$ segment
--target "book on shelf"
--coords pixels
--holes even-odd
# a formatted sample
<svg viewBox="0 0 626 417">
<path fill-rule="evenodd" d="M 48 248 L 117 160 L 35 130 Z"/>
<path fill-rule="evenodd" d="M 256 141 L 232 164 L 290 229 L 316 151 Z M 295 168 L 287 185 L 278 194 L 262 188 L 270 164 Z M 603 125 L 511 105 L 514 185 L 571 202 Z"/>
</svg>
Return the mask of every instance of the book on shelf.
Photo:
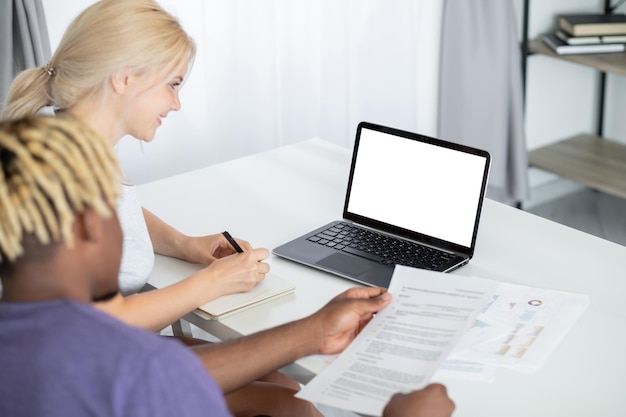
<svg viewBox="0 0 626 417">
<path fill-rule="evenodd" d="M 626 44 L 622 43 L 606 43 L 584 44 L 573 45 L 564 42 L 553 33 L 542 36 L 542 41 L 552 50 L 559 55 L 576 54 L 588 54 L 624 52 L 626 49 Z"/>
<path fill-rule="evenodd" d="M 591 36 L 614 35 L 621 35 L 626 34 L 626 14 L 618 13 L 620 14 L 574 14 L 560 15 L 558 19 L 558 26 L 568 33 L 574 36 Z"/>
<path fill-rule="evenodd" d="M 626 34 L 622 34 L 620 35 L 607 35 L 601 36 L 601 41 L 604 43 L 626 43 Z"/>
<path fill-rule="evenodd" d="M 598 44 L 601 43 L 626 43 L 626 34 L 618 35 L 590 36 L 574 36 L 569 34 L 561 29 L 557 29 L 554 33 L 557 38 L 570 45 Z"/>
</svg>

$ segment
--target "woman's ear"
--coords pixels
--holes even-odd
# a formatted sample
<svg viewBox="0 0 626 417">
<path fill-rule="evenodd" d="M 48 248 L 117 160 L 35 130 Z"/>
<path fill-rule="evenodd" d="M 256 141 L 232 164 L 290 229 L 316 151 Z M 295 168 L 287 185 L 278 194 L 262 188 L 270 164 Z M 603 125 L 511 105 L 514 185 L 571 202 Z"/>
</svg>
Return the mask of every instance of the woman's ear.
<svg viewBox="0 0 626 417">
<path fill-rule="evenodd" d="M 124 95 L 129 88 L 133 78 L 133 76 L 126 72 L 119 71 L 113 74 L 111 78 L 111 82 L 113 91 L 120 95 Z"/>
</svg>

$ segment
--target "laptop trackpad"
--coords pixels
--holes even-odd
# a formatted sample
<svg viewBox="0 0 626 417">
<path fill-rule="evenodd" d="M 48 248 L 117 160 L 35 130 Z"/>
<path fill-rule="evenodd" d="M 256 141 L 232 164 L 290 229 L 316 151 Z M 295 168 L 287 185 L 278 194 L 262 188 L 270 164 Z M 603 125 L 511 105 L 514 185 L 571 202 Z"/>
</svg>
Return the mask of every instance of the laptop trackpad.
<svg viewBox="0 0 626 417">
<path fill-rule="evenodd" d="M 317 262 L 318 265 L 331 269 L 350 276 L 358 276 L 364 272 L 372 268 L 372 263 L 366 260 L 339 253 L 335 253 Z"/>
</svg>

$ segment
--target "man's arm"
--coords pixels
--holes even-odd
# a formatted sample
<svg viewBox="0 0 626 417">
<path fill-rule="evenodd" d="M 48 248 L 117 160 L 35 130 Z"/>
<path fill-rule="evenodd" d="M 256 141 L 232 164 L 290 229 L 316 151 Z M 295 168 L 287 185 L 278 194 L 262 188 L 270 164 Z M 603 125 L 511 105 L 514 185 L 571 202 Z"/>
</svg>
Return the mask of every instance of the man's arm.
<svg viewBox="0 0 626 417">
<path fill-rule="evenodd" d="M 313 354 L 335 354 L 344 350 L 373 315 L 389 304 L 391 297 L 384 288 L 363 287 L 351 289 L 336 297 L 320 310 L 308 317 L 283 325 L 232 341 L 206 346 L 193 347 L 203 364 L 226 394 L 249 383 L 298 359 Z"/>
</svg>

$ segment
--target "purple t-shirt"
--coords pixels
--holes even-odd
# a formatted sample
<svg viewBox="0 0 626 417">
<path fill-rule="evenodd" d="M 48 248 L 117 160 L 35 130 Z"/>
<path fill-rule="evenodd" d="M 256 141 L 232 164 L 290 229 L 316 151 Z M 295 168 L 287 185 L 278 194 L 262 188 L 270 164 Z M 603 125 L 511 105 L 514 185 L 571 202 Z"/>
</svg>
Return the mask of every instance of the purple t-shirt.
<svg viewBox="0 0 626 417">
<path fill-rule="evenodd" d="M 203 368 L 198 358 L 182 344 L 127 325 L 87 305 L 67 300 L 33 303 L 16 303 L 0 302 L 0 416 L 24 417 L 47 416 L 130 416 L 134 417 L 183 416 L 230 416 L 221 391 L 215 382 Z"/>
</svg>

